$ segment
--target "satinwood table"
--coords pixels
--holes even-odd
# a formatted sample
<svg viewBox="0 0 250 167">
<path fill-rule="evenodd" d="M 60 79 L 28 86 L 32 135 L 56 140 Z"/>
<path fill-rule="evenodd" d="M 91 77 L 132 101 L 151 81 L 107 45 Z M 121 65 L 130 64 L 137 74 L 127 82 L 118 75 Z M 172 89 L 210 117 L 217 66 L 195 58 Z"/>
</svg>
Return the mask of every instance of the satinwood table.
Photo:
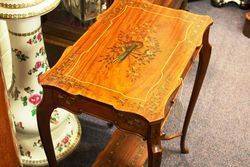
<svg viewBox="0 0 250 167">
<path fill-rule="evenodd" d="M 104 13 L 99 16 L 95 24 L 91 26 L 87 32 L 71 47 L 66 50 L 56 65 L 47 72 L 39 77 L 39 81 L 44 89 L 44 97 L 37 111 L 37 117 L 39 130 L 44 148 L 48 159 L 49 165 L 53 167 L 57 165 L 51 138 L 49 121 L 52 111 L 58 107 L 66 108 L 75 114 L 80 114 L 85 113 L 112 122 L 119 128 L 126 131 L 137 134 L 147 141 L 148 153 L 148 166 L 159 167 L 161 162 L 162 154 L 161 140 L 165 139 L 161 130 L 170 112 L 170 108 L 173 103 L 178 90 L 196 55 L 200 55 L 198 69 L 193 91 L 183 127 L 182 133 L 175 136 L 181 136 L 181 153 L 187 153 L 188 151 L 185 146 L 185 141 L 188 125 L 206 72 L 210 57 L 211 47 L 208 41 L 209 32 L 209 28 L 212 23 L 211 17 L 205 16 L 201 16 L 184 11 L 171 9 L 155 5 L 143 0 L 116 0 L 110 8 Z"/>
</svg>

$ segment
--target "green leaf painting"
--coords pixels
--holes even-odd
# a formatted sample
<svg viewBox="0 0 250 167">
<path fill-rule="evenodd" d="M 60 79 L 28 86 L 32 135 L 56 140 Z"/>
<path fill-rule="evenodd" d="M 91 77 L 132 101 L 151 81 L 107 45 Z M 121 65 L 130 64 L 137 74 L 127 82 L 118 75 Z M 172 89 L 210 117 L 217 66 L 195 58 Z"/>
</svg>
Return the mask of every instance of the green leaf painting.
<svg viewBox="0 0 250 167">
<path fill-rule="evenodd" d="M 29 57 L 23 53 L 21 53 L 23 52 L 17 49 L 12 49 L 12 50 L 15 54 L 15 55 L 17 58 L 19 62 L 26 61 L 28 58 L 29 60 Z"/>
<path fill-rule="evenodd" d="M 23 104 L 23 106 L 27 106 L 27 100 L 28 100 L 27 96 L 23 96 L 25 97 L 21 97 L 21 100 Z"/>
<path fill-rule="evenodd" d="M 37 109 L 35 108 L 31 110 L 32 117 L 33 116 L 37 115 L 36 114 Z"/>
</svg>

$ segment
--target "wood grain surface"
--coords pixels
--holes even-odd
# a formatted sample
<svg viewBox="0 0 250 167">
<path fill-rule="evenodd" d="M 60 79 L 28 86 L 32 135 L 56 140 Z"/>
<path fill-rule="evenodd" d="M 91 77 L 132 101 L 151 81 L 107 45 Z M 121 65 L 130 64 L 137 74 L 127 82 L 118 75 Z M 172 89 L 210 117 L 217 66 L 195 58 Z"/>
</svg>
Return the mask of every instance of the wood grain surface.
<svg viewBox="0 0 250 167">
<path fill-rule="evenodd" d="M 155 121 L 164 118 L 164 110 L 166 102 L 174 91 L 182 82 L 182 74 L 196 49 L 201 46 L 203 34 L 212 22 L 211 17 L 192 14 L 185 11 L 178 10 L 157 6 L 141 0 L 117 0 L 106 12 L 99 16 L 97 21 L 75 44 L 70 51 L 63 55 L 59 62 L 49 71 L 38 78 L 42 85 L 48 85 L 58 87 L 71 94 L 76 95 L 81 95 L 100 102 L 111 105 L 118 110 L 135 113 L 141 115 L 149 121 Z"/>
<path fill-rule="evenodd" d="M 145 162 L 147 159 L 147 145 L 146 141 L 143 141 L 139 136 L 132 134 L 120 131 L 118 128 L 112 135 L 112 136 L 105 148 L 98 156 L 92 167 L 143 167 Z"/>
<path fill-rule="evenodd" d="M 9 115 L 9 106 L 7 98 L 5 82 L 4 83 L 4 78 L 2 69 L 1 60 L 0 61 L 0 123 L 1 121 L 0 128 L 0 133 L 1 131 L 0 140 L 0 167 L 16 167 L 21 166 L 21 165 L 18 154 L 17 147 L 15 139 L 13 132 L 12 126 Z"/>
</svg>

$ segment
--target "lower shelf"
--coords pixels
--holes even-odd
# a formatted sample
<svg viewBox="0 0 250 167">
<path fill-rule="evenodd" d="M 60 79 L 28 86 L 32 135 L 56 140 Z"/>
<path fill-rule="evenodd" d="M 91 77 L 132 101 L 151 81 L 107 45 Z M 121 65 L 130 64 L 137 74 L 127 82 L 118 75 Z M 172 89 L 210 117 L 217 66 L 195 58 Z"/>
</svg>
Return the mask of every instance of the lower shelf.
<svg viewBox="0 0 250 167">
<path fill-rule="evenodd" d="M 143 141 L 143 139 L 136 135 L 124 132 L 117 129 L 113 134 L 110 140 L 104 149 L 98 156 L 92 167 L 142 167 L 146 161 L 147 159 L 147 146 L 146 141 Z"/>
</svg>

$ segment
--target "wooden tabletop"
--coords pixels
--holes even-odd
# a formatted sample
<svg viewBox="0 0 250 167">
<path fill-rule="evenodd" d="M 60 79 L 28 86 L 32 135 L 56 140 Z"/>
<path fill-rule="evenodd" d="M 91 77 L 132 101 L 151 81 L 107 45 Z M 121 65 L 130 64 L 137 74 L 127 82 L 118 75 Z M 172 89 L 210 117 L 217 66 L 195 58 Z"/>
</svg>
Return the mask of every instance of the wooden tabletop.
<svg viewBox="0 0 250 167">
<path fill-rule="evenodd" d="M 106 12 L 99 16 L 97 21 L 72 47 L 67 49 L 57 64 L 50 70 L 46 73 L 40 76 L 39 80 L 42 85 L 48 85 L 58 87 L 71 94 L 76 95 L 80 95 L 112 106 L 117 110 L 139 114 L 149 121 L 155 121 L 161 119 L 166 115 L 165 110 L 165 105 L 171 95 L 182 83 L 182 75 L 197 48 L 201 47 L 203 35 L 205 31 L 212 23 L 211 17 L 193 14 L 185 11 L 172 9 L 155 5 L 142 0 L 116 0 L 114 3 Z"/>
</svg>

